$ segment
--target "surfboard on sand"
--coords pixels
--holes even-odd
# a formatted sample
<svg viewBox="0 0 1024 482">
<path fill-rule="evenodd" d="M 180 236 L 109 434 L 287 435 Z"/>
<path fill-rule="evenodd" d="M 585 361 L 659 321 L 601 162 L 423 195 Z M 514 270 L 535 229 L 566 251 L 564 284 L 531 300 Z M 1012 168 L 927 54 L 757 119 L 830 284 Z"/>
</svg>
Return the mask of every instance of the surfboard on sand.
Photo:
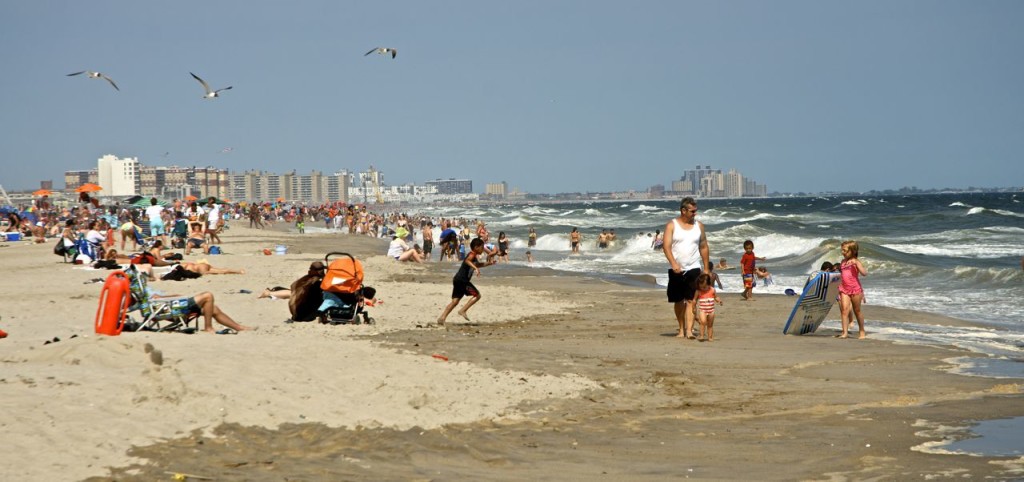
<svg viewBox="0 0 1024 482">
<path fill-rule="evenodd" d="M 825 319 L 836 299 L 840 282 L 840 273 L 830 272 L 819 272 L 807 282 L 790 315 L 783 330 L 783 334 L 801 335 L 814 332 Z"/>
</svg>

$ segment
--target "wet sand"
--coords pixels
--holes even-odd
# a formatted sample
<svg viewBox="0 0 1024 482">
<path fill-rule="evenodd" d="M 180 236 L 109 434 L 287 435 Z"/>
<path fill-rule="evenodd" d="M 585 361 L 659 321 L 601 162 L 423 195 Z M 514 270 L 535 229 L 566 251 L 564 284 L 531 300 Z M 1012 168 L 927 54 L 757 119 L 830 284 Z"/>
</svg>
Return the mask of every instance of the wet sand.
<svg viewBox="0 0 1024 482">
<path fill-rule="evenodd" d="M 676 325 L 662 289 L 619 285 L 598 279 L 506 265 L 488 268 L 474 281 L 484 297 L 469 313 L 474 323 L 459 323 L 453 314 L 446 329 L 417 328 L 434 320 L 447 301 L 454 264 L 400 265 L 382 257 L 383 241 L 343 236 L 288 236 L 289 253 L 286 257 L 247 255 L 262 245 L 273 246 L 280 234 L 234 229 L 225 240 L 224 264 L 245 265 L 250 273 L 231 282 L 203 278 L 188 287 L 213 290 L 231 313 L 240 312 L 261 330 L 232 337 L 140 333 L 111 338 L 89 336 L 91 312 L 78 318 L 80 336 L 68 344 L 89 355 L 114 339 L 140 359 L 143 343 L 158 343 L 168 361 L 158 368 L 142 364 L 122 376 L 139 378 L 129 388 L 161 403 L 137 402 L 110 415 L 136 418 L 125 425 L 97 420 L 74 427 L 82 431 L 113 432 L 104 449 L 124 456 L 121 464 L 88 452 L 75 456 L 56 433 L 42 440 L 68 451 L 76 464 L 97 460 L 91 467 L 63 467 L 37 455 L 35 470 L 23 466 L 45 447 L 14 419 L 34 416 L 29 400 L 59 393 L 58 383 L 86 383 L 46 378 L 54 370 L 69 370 L 68 355 L 38 355 L 61 344 L 40 345 L 51 333 L 15 319 L 15 333 L 38 330 L 23 347 L 0 341 L 5 375 L 0 390 L 7 416 L 0 428 L 29 440 L 11 448 L 2 464 L 21 480 L 92 477 L 96 480 L 163 480 L 178 472 L 225 480 L 493 480 L 554 479 L 663 480 L 667 478 L 789 480 L 911 480 L 955 478 L 1024 478 L 1024 458 L 930 454 L 920 446 L 959 434 L 944 430 L 980 420 L 1024 415 L 1020 382 L 953 375 L 943 360 L 971 354 L 951 348 L 902 345 L 870 339 L 871 319 L 953 325 L 967 322 L 913 311 L 866 306 L 869 340 L 834 340 L 835 322 L 805 337 L 780 335 L 794 298 L 757 295 L 754 302 L 739 302 L 739 294 L 724 294 L 713 343 L 675 339 Z M 371 327 L 281 323 L 288 313 L 282 303 L 225 294 L 234 286 L 260 287 L 281 278 L 286 266 L 298 277 L 309 262 L 340 246 L 367 260 L 368 283 L 377 286 L 385 303 L 371 311 L 379 323 Z M 223 403 L 239 405 L 234 416 L 166 422 L 143 417 L 180 416 L 181 399 L 216 389 Z M 121 374 L 79 355 L 76 367 Z M 95 310 L 95 294 L 74 301 L 83 309 Z M 22 302 L 4 293 L 4 326 L 9 325 L 7 307 Z M 207 378 L 230 377 L 233 370 L 241 381 L 211 383 Z M 244 373 L 254 369 L 265 372 L 265 383 Z M 174 375 L 176 385 L 145 379 Z M 286 383 L 285 378 L 301 378 L 314 387 Z M 44 261 L 40 270 L 67 270 Z M 216 406 L 187 407 L 191 411 L 216 410 Z M 132 429 L 150 434 L 145 437 L 128 436 Z M 47 305 L 50 293 L 32 305 Z"/>
</svg>

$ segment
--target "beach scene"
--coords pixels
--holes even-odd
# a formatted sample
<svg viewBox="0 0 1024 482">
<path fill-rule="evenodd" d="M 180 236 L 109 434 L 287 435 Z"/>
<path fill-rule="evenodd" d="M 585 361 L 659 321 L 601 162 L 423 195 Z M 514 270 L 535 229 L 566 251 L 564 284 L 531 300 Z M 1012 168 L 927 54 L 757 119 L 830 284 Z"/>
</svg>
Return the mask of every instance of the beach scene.
<svg viewBox="0 0 1024 482">
<path fill-rule="evenodd" d="M 5 97 L 0 178 L 0 479 L 13 481 L 660 480 L 1023 480 L 1024 463 L 1024 179 L 1018 166 L 1024 145 L 1013 133 L 1024 107 L 1019 51 L 1024 7 L 1009 1 L 869 4 L 781 2 L 554 2 L 361 5 L 314 1 L 283 5 L 235 2 L 146 5 L 113 0 L 94 3 L 9 4 L 0 18 L 0 37 L 25 49 L 3 55 L 14 73 L 0 81 Z"/>
</svg>

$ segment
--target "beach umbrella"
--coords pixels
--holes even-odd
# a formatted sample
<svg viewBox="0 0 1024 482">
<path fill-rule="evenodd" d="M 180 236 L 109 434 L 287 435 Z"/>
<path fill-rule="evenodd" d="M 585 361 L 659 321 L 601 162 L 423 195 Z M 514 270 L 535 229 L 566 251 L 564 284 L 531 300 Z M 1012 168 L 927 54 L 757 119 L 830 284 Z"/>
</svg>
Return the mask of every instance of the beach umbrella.
<svg viewBox="0 0 1024 482">
<path fill-rule="evenodd" d="M 192 202 L 190 201 L 195 201 L 199 198 L 193 195 L 189 195 L 185 197 L 185 201 Z"/>
<path fill-rule="evenodd" d="M 33 192 L 32 195 L 35 196 L 48 196 L 52 194 L 51 190 L 45 189 L 40 189 L 38 190 Z"/>
<path fill-rule="evenodd" d="M 82 185 L 75 189 L 75 192 L 81 193 L 84 192 L 95 192 L 103 190 L 101 186 L 91 183 L 87 183 Z"/>
<path fill-rule="evenodd" d="M 135 195 L 123 200 L 122 202 L 126 204 L 133 204 L 137 202 L 142 199 L 143 199 L 143 197 L 139 195 Z"/>
<path fill-rule="evenodd" d="M 141 198 L 132 203 L 131 202 L 131 206 L 145 209 L 152 205 L 150 198 Z M 166 201 L 158 199 L 157 204 L 163 207 L 167 207 L 170 203 Z"/>
<path fill-rule="evenodd" d="M 284 202 L 286 200 L 282 197 L 278 197 L 276 201 L 280 203 Z"/>
</svg>

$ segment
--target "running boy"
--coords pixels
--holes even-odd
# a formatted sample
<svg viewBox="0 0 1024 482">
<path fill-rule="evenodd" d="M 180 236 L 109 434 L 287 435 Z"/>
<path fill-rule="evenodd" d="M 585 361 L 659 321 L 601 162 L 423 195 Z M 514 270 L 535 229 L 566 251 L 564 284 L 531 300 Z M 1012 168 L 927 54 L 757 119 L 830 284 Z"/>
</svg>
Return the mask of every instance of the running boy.
<svg viewBox="0 0 1024 482">
<path fill-rule="evenodd" d="M 723 304 L 723 302 L 718 296 L 712 284 L 710 275 L 705 273 L 699 275 L 696 282 L 697 292 L 698 322 L 700 326 L 700 341 L 713 341 L 713 326 L 715 318 L 715 303 Z"/>
<path fill-rule="evenodd" d="M 754 247 L 752 240 L 744 240 L 743 247 L 745 252 L 741 259 L 742 276 L 744 288 L 742 297 L 742 301 L 753 300 L 752 293 L 752 289 L 755 283 L 756 261 L 763 261 L 767 258 L 756 256 L 753 251 Z"/>
<path fill-rule="evenodd" d="M 496 257 L 492 257 L 484 264 L 477 264 L 478 258 L 484 251 L 484 242 L 479 238 L 474 238 L 470 243 L 470 251 L 466 256 L 461 265 L 459 270 L 453 278 L 452 300 L 445 308 L 442 314 L 437 321 L 438 326 L 444 326 L 446 318 L 459 303 L 463 297 L 467 295 L 471 297 L 467 304 L 457 313 L 469 322 L 467 311 L 481 298 L 481 294 L 470 281 L 474 273 L 478 275 L 480 268 L 492 265 L 497 261 Z"/>
</svg>

